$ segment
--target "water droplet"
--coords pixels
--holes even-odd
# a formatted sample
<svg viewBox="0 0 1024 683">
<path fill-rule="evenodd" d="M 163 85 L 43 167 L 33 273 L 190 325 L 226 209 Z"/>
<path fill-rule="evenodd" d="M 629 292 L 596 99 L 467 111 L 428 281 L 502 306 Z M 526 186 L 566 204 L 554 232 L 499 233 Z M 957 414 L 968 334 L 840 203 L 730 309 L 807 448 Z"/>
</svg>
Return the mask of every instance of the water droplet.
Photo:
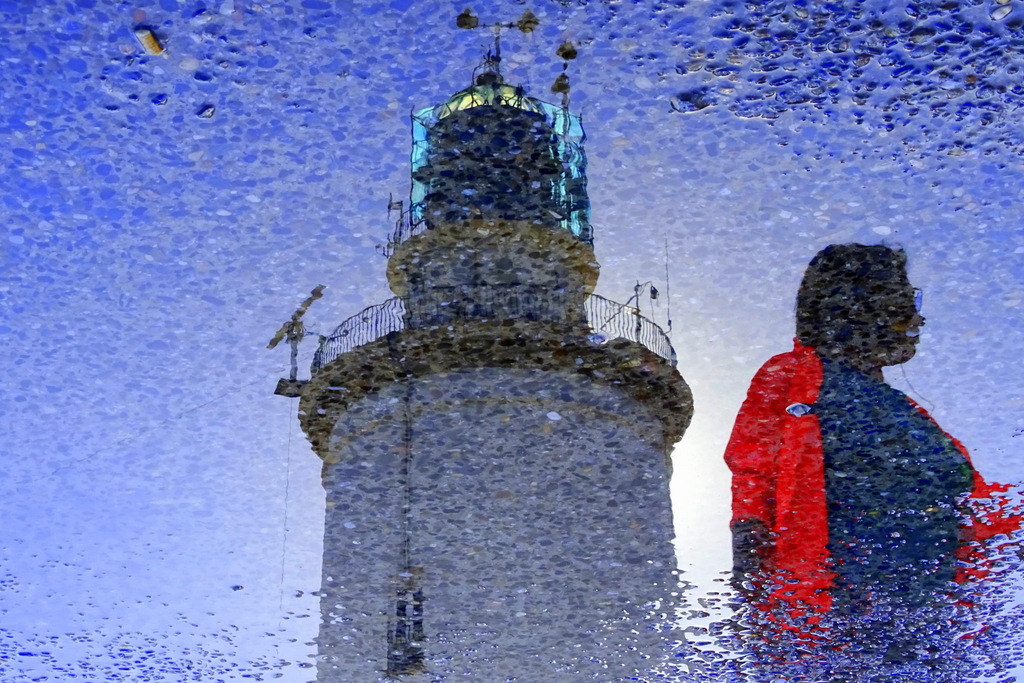
<svg viewBox="0 0 1024 683">
<path fill-rule="evenodd" d="M 997 21 L 1001 20 L 1010 14 L 1013 10 L 1012 6 L 1006 4 L 998 7 L 992 11 L 990 15 L 992 19 Z"/>
<path fill-rule="evenodd" d="M 801 417 L 812 412 L 812 407 L 803 403 L 794 403 L 786 408 L 786 412 L 797 417 Z"/>
</svg>

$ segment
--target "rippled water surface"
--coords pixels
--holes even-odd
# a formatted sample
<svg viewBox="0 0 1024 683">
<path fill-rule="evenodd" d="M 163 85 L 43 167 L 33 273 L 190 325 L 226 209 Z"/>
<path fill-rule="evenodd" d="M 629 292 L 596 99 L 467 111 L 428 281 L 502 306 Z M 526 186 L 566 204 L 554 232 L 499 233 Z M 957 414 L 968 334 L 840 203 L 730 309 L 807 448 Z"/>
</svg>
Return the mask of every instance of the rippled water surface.
<svg viewBox="0 0 1024 683">
<path fill-rule="evenodd" d="M 447 1 L 0 1 L 0 178 L 3 467 L 0 471 L 0 680 L 7 681 L 640 681 L 1017 681 L 1024 647 L 1019 482 L 1024 478 L 1022 149 L 1024 7 L 1016 0 L 950 2 L 510 1 L 467 7 Z M 895 262 L 845 254 L 832 272 L 804 276 L 812 257 L 831 244 L 885 245 Z M 278 383 L 292 372 L 289 340 L 298 341 L 296 383 Z M 286 323 L 307 296 L 301 329 Z"/>
</svg>

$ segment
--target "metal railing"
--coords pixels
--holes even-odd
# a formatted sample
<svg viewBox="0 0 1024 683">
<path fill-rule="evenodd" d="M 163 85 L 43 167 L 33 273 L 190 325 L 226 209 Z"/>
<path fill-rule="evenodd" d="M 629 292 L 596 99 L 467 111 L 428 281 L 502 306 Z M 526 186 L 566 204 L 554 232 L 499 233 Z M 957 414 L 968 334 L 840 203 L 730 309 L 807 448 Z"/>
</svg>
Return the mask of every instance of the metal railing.
<svg viewBox="0 0 1024 683">
<path fill-rule="evenodd" d="M 401 210 L 399 217 L 395 222 L 395 226 L 385 245 L 383 245 L 382 252 L 386 258 L 390 258 L 395 252 L 398 246 L 409 239 L 426 231 L 428 227 L 426 220 L 419 218 L 413 218 L 413 212 L 409 210 Z"/>
<path fill-rule="evenodd" d="M 387 240 L 380 248 L 380 252 L 384 257 L 389 258 L 394 254 L 399 246 L 410 239 L 432 229 L 431 224 L 425 216 L 426 210 L 426 201 L 414 201 L 408 209 L 404 208 L 401 202 L 395 202 L 399 205 L 397 218 L 394 222 L 394 227 Z M 593 246 L 593 230 L 589 223 L 589 217 L 584 225 L 582 220 L 576 215 L 585 210 L 589 213 L 589 208 L 580 209 L 578 206 L 574 208 L 567 203 L 568 209 L 565 214 L 574 216 L 571 221 L 561 220 L 563 226 L 551 229 L 568 229 L 582 241 Z M 565 228 L 570 224 L 577 227 Z"/>
<path fill-rule="evenodd" d="M 328 336 L 321 336 L 319 346 L 314 356 L 310 374 L 315 376 L 322 368 L 341 355 L 357 347 L 383 337 L 388 334 L 405 328 L 404 318 L 405 314 L 404 302 L 397 296 L 382 303 L 369 307 L 345 320 Z"/>
<path fill-rule="evenodd" d="M 675 367 L 677 359 L 675 352 L 667 335 L 659 326 L 642 315 L 637 308 L 618 303 L 594 294 L 585 298 L 585 307 L 588 324 L 592 331 L 592 340 L 599 343 L 612 341 L 616 339 L 624 339 L 638 343 L 670 362 Z"/>
<path fill-rule="evenodd" d="M 590 341 L 597 344 L 603 344 L 622 339 L 638 343 L 671 363 L 674 368 L 676 364 L 676 355 L 668 337 L 660 327 L 645 317 L 635 308 L 618 303 L 597 295 L 591 295 L 585 298 L 584 305 L 588 325 L 591 330 Z M 320 345 L 315 353 L 310 374 L 315 376 L 321 369 L 341 355 L 363 345 L 381 338 L 390 333 L 413 327 L 407 324 L 408 314 L 402 298 L 394 297 L 382 303 L 369 307 L 345 320 L 329 336 L 320 336 Z M 533 317 L 523 313 L 517 317 L 526 318 Z M 470 315 L 459 319 L 479 317 Z"/>
</svg>

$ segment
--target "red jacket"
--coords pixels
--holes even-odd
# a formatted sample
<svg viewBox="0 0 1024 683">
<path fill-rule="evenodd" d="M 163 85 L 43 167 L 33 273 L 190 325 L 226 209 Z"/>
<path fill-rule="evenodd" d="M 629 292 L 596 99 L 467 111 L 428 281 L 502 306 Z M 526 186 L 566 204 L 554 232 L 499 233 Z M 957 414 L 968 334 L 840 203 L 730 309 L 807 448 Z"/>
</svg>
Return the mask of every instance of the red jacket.
<svg viewBox="0 0 1024 683">
<path fill-rule="evenodd" d="M 822 361 L 813 349 L 796 343 L 793 351 L 773 357 L 756 373 L 739 414 L 724 457 L 732 472 L 733 523 L 749 520 L 759 521 L 775 537 L 763 560 L 782 580 L 764 597 L 775 606 L 783 606 L 794 616 L 806 616 L 829 609 L 833 576 L 829 570 L 828 531 L 824 461 L 818 418 L 808 408 L 816 403 L 823 378 Z M 1001 533 L 1008 533 L 1019 527 L 1018 518 L 1008 516 L 1002 507 L 988 505 L 986 514 L 976 514 L 964 524 L 963 539 L 981 541 Z M 979 511 L 985 506 L 981 501 L 1008 487 L 988 483 L 974 470 L 973 508 Z M 966 563 L 959 580 L 984 575 L 972 556 L 980 553 L 976 544 L 964 543 L 957 556 Z M 952 439 L 969 464 L 971 459 L 961 443 Z"/>
</svg>

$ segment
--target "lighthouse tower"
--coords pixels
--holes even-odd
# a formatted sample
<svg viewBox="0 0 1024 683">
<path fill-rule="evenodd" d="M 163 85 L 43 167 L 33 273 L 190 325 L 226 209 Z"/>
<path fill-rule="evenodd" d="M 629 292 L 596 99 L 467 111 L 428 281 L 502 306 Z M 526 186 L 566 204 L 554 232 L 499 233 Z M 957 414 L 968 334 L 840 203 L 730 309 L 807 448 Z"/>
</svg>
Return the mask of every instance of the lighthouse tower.
<svg viewBox="0 0 1024 683">
<path fill-rule="evenodd" d="M 536 683 L 639 680 L 660 661 L 675 588 L 669 452 L 689 423 L 693 405 L 666 335 L 631 307 L 592 294 L 600 270 L 593 251 L 581 121 L 565 107 L 542 102 L 505 81 L 492 54 L 464 91 L 413 116 L 412 193 L 387 250 L 387 277 L 396 297 L 358 313 L 320 341 L 309 382 L 300 388 L 300 422 L 323 464 L 326 510 L 317 678 L 322 683 L 367 683 L 384 680 Z"/>
</svg>

